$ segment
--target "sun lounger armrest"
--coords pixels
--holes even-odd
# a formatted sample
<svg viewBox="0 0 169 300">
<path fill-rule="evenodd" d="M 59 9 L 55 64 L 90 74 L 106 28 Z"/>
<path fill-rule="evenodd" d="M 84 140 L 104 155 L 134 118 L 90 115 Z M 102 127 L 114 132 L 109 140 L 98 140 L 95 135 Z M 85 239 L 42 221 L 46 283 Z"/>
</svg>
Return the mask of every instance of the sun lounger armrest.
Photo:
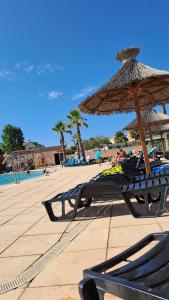
<svg viewBox="0 0 169 300">
<path fill-rule="evenodd" d="M 84 278 L 89 271 L 99 272 L 103 272 L 110 268 L 110 266 L 112 267 L 127 259 L 142 249 L 153 241 L 158 240 L 160 243 L 156 245 L 153 249 L 155 249 L 155 252 L 158 247 L 158 252 L 160 247 L 162 248 L 164 243 L 166 243 L 165 239 L 167 238 L 169 239 L 168 232 L 164 232 L 162 233 L 153 233 L 148 235 L 140 241 L 131 247 L 121 253 L 110 259 L 89 269 L 84 270 Z M 112 263 L 113 261 L 113 265 Z"/>
<path fill-rule="evenodd" d="M 146 237 L 136 244 L 118 255 L 112 258 L 107 261 L 100 264 L 84 271 L 84 278 L 79 284 L 79 292 L 82 300 L 95 300 L 104 299 L 105 292 L 127 300 L 132 299 L 148 300 L 163 299 L 168 299 L 168 297 L 163 297 L 163 289 L 160 296 L 160 288 L 156 295 L 156 290 L 150 289 L 155 286 L 152 285 L 152 280 L 156 283 L 164 284 L 165 288 L 167 277 L 164 276 L 165 271 L 162 273 L 161 271 L 161 278 L 157 273 L 157 269 L 168 265 L 168 257 L 167 253 L 166 248 L 169 242 L 169 232 L 165 232 L 163 233 L 159 233 L 151 234 Z M 152 249 L 147 252 L 142 256 L 131 262 L 117 269 L 111 268 L 125 260 L 130 256 L 136 253 L 146 246 L 154 240 L 159 240 L 159 243 L 155 245 Z M 147 276 L 149 271 L 154 276 L 149 283 L 150 288 L 145 286 L 145 281 L 147 284 Z M 135 272 L 132 279 L 136 276 L 136 280 L 130 280 L 132 272 Z M 143 279 L 142 284 L 139 284 L 137 276 Z M 160 255 L 165 255 L 161 264 L 160 262 Z M 152 270 L 146 269 L 148 262 L 151 269 Z M 109 269 L 109 272 L 104 273 L 102 272 Z M 158 263 L 156 258 L 158 254 Z M 137 273 L 134 271 L 138 270 Z"/>
</svg>

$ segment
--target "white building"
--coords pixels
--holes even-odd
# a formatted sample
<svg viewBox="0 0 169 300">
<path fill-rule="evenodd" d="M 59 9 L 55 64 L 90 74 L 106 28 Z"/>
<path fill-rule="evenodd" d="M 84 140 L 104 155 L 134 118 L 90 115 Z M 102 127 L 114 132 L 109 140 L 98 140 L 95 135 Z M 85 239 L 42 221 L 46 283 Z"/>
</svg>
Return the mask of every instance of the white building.
<svg viewBox="0 0 169 300">
<path fill-rule="evenodd" d="M 30 141 L 26 142 L 24 142 L 23 145 L 25 150 L 29 150 L 35 148 L 36 148 L 34 144 L 35 143 L 33 143 Z"/>
</svg>

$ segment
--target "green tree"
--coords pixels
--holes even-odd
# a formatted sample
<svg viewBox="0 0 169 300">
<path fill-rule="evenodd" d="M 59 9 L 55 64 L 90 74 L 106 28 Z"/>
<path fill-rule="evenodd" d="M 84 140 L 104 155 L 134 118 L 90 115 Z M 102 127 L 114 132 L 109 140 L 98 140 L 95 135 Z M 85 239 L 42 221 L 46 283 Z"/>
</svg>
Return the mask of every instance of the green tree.
<svg viewBox="0 0 169 300">
<path fill-rule="evenodd" d="M 115 139 L 115 143 L 121 143 L 129 141 L 128 140 L 128 139 L 125 134 L 121 131 L 117 131 L 115 134 L 114 141 Z"/>
<path fill-rule="evenodd" d="M 55 125 L 55 126 L 51 129 L 55 132 L 60 134 L 60 144 L 62 148 L 63 156 L 63 160 L 65 163 L 66 159 L 66 155 L 65 144 L 64 134 L 67 133 L 71 133 L 71 131 L 68 125 L 64 123 L 61 121 L 57 121 Z"/>
<path fill-rule="evenodd" d="M 37 142 L 32 142 L 35 146 L 37 148 L 41 148 L 46 146 Z"/>
<path fill-rule="evenodd" d="M 101 147 L 101 145 L 106 144 L 106 145 L 111 143 L 110 142 L 110 141 L 108 137 L 96 136 L 98 137 L 92 137 L 87 140 L 84 140 L 83 143 L 85 150 L 89 150 L 94 148 Z"/>
<path fill-rule="evenodd" d="M 85 153 L 81 137 L 80 127 L 85 126 L 83 127 L 88 127 L 87 122 L 86 124 L 86 119 L 82 116 L 78 110 L 74 109 L 75 110 L 70 111 L 69 115 L 67 117 L 70 121 L 70 125 L 71 127 L 74 126 L 76 127 L 77 140 L 78 142 L 81 155 L 84 160 L 86 159 L 85 157 Z"/>
<path fill-rule="evenodd" d="M 132 138 L 136 140 L 137 140 L 141 137 L 140 136 L 139 130 L 133 130 L 129 132 L 129 133 L 131 137 Z"/>
<path fill-rule="evenodd" d="M 2 135 L 2 147 L 3 151 L 7 154 L 11 153 L 12 151 L 21 150 L 23 149 L 23 146 L 24 138 L 22 130 L 18 127 L 13 126 L 9 124 L 8 124 L 3 128 Z"/>
</svg>

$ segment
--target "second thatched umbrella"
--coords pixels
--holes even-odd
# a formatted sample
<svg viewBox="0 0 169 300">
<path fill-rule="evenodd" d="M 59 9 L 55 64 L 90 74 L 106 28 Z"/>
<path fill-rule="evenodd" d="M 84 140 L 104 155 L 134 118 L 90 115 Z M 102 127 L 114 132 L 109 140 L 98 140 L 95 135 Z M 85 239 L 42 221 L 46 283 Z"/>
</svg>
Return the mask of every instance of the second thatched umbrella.
<svg viewBox="0 0 169 300">
<path fill-rule="evenodd" d="M 143 126 L 147 132 L 147 129 L 152 143 L 152 133 L 153 133 L 157 130 L 158 133 L 158 127 L 160 128 L 161 126 L 159 125 L 169 124 L 169 115 L 158 112 L 154 109 L 149 109 L 145 110 L 142 110 L 141 113 L 142 120 Z M 135 119 L 132 121 L 123 128 L 123 130 L 131 131 L 134 130 L 138 130 L 139 128 L 138 119 Z M 162 128 L 164 128 L 163 126 Z"/>
<path fill-rule="evenodd" d="M 164 140 L 162 136 L 163 133 L 165 133 L 169 132 L 169 124 L 164 124 L 166 125 L 160 125 L 151 127 L 151 134 L 160 134 L 161 136 L 162 145 L 163 149 L 163 154 L 165 154 L 165 145 Z"/>
<path fill-rule="evenodd" d="M 134 58 L 139 52 L 139 48 L 129 48 L 118 53 L 116 58 L 124 63 L 119 71 L 113 76 L 111 80 L 107 83 L 94 94 L 88 97 L 86 100 L 82 101 L 79 107 L 81 111 L 91 114 L 104 115 L 108 114 L 125 112 L 136 111 L 139 127 L 146 168 L 146 171 L 149 175 L 151 172 L 145 140 L 143 124 L 141 114 L 141 108 L 151 107 L 161 103 L 169 102 L 169 72 L 165 71 L 161 71 L 142 64 Z"/>
</svg>

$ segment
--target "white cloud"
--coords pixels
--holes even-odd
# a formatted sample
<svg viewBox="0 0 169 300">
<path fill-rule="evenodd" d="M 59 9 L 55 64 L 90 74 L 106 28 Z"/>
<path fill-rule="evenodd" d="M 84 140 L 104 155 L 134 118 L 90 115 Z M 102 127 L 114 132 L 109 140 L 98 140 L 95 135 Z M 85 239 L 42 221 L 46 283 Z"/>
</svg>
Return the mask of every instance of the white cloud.
<svg viewBox="0 0 169 300">
<path fill-rule="evenodd" d="M 72 96 L 72 100 L 75 100 L 80 99 L 86 96 L 90 93 L 94 91 L 94 90 L 97 88 L 93 86 L 89 86 L 84 88 L 80 91 L 80 92 Z"/>
<path fill-rule="evenodd" d="M 29 63 L 25 61 L 18 61 L 18 62 L 11 67 L 12 66 L 1 65 L 0 68 L 0 80 L 9 81 L 11 81 L 19 79 L 21 76 L 21 74 L 23 79 L 23 75 L 29 75 L 33 73 L 37 75 L 48 75 L 53 74 L 57 71 L 62 71 L 63 69 L 63 67 L 56 64 L 46 63 L 47 64 L 36 65 Z M 54 98 L 55 97 L 56 99 L 56 96 L 52 97 Z"/>
<path fill-rule="evenodd" d="M 48 64 L 43 64 L 39 66 L 37 66 L 37 74 L 40 75 L 45 75 L 52 74 L 57 71 L 62 71 L 63 69 L 63 67 L 58 65 L 54 65 L 50 63 L 46 63 Z"/>
<path fill-rule="evenodd" d="M 15 69 L 18 71 L 23 71 L 27 74 L 29 74 L 34 70 L 35 66 L 32 64 L 30 64 L 26 62 L 17 62 L 15 65 Z"/>
<path fill-rule="evenodd" d="M 21 62 L 17 62 L 15 65 L 16 70 L 17 69 L 21 69 L 22 65 L 22 63 Z"/>
<path fill-rule="evenodd" d="M 28 66 L 24 68 L 24 71 L 28 74 L 30 74 L 34 69 L 34 65 L 28 65 Z"/>
<path fill-rule="evenodd" d="M 62 92 L 57 90 L 52 90 L 54 91 L 50 91 L 48 95 L 48 99 L 51 99 L 49 100 L 54 99 L 55 99 L 64 94 Z"/>
<path fill-rule="evenodd" d="M 4 79 L 8 81 L 10 81 L 14 79 L 15 75 L 15 73 L 7 69 L 1 68 L 0 69 L 0 79 Z"/>
</svg>

